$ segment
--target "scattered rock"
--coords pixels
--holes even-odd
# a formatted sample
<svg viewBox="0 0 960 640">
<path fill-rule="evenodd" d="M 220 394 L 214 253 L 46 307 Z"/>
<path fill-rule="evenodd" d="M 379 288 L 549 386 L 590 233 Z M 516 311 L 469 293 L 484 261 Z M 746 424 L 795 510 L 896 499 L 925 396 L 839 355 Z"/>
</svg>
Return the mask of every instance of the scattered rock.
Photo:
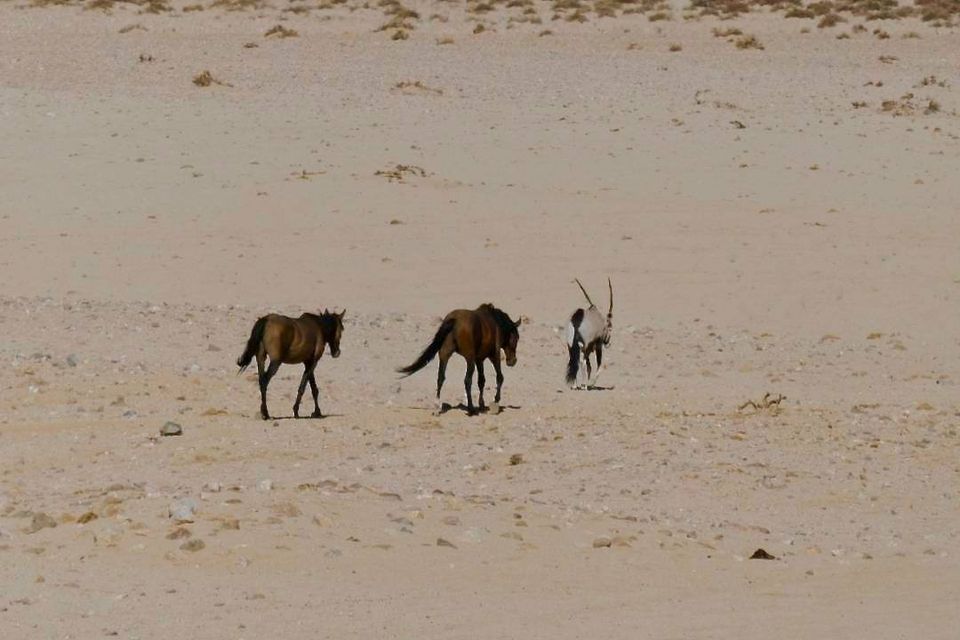
<svg viewBox="0 0 960 640">
<path fill-rule="evenodd" d="M 777 558 L 770 554 L 763 549 L 759 548 L 750 556 L 749 560 L 750 559 L 774 560 Z"/>
<path fill-rule="evenodd" d="M 97 519 L 99 517 L 95 512 L 88 511 L 80 516 L 76 521 L 80 524 L 85 524 L 92 521 Z"/>
<path fill-rule="evenodd" d="M 451 526 L 460 526 L 461 522 L 458 516 L 451 515 L 443 518 L 442 520 L 443 524 Z"/>
<path fill-rule="evenodd" d="M 169 511 L 169 517 L 179 524 L 184 523 L 190 523 L 194 522 L 194 517 L 196 509 L 196 504 L 194 500 L 190 499 L 184 499 L 172 506 Z"/>
<path fill-rule="evenodd" d="M 608 548 L 612 546 L 613 542 L 610 538 L 606 537 L 600 537 L 595 539 L 592 544 L 593 548 Z"/>
<path fill-rule="evenodd" d="M 178 527 L 166 535 L 166 538 L 170 540 L 176 540 L 181 539 L 188 538 L 192 537 L 192 532 L 188 529 L 184 527 Z"/>
<path fill-rule="evenodd" d="M 222 492 L 223 486 L 220 482 L 212 481 L 208 482 L 203 486 L 202 491 L 210 493 L 217 493 Z"/>
<path fill-rule="evenodd" d="M 445 539 L 440 537 L 438 537 L 436 541 L 436 546 L 441 547 L 447 547 L 457 549 L 456 545 Z"/>
<path fill-rule="evenodd" d="M 77 357 L 73 354 L 71 354 L 66 357 L 65 361 L 68 366 L 72 368 L 77 366 L 78 362 Z"/>
<path fill-rule="evenodd" d="M 235 518 L 224 518 L 221 523 L 221 528 L 225 530 L 240 530 L 240 525 L 239 520 Z"/>
<path fill-rule="evenodd" d="M 509 463 L 512 467 L 520 464 L 524 462 L 523 455 L 519 453 L 515 453 L 510 456 Z"/>
<path fill-rule="evenodd" d="M 205 543 L 200 539 L 192 539 L 182 544 L 179 548 L 184 551 L 193 552 L 199 551 L 205 548 Z"/>
<path fill-rule="evenodd" d="M 258 482 L 257 486 L 257 490 L 263 492 L 270 492 L 273 488 L 273 484 L 271 479 L 265 479 Z"/>
<path fill-rule="evenodd" d="M 171 421 L 167 421 L 160 429 L 160 436 L 177 436 L 182 435 L 183 431 L 181 426 L 177 423 Z"/>
<path fill-rule="evenodd" d="M 30 525 L 26 528 L 25 532 L 28 534 L 33 534 L 45 528 L 53 528 L 57 527 L 57 521 L 45 513 L 40 512 L 33 515 Z"/>
</svg>

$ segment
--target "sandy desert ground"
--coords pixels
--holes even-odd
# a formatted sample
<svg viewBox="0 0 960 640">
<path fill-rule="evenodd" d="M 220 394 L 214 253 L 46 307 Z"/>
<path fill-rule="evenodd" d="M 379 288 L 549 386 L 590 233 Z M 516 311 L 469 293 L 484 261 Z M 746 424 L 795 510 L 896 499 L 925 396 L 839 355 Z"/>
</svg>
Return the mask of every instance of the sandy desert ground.
<svg viewBox="0 0 960 640">
<path fill-rule="evenodd" d="M 960 32 L 946 2 L 900 18 L 887 4 L 741 6 L 736 3 L 509 2 L 342 2 L 89 3 L 0 1 L 0 480 L 0 639 L 517 638 L 960 638 L 960 339 L 956 331 L 960 276 Z M 432 414 L 435 367 L 402 381 L 392 370 L 413 360 L 448 310 L 489 301 L 525 318 L 517 367 L 507 370 L 501 415 Z M 270 388 L 271 422 L 258 420 L 255 376 L 234 366 L 255 318 L 269 310 L 292 314 L 347 307 L 342 357 L 318 365 L 324 420 L 289 420 L 300 368 L 283 367 Z M 579 277 L 603 306 L 607 275 L 616 287 L 615 329 L 600 390 L 574 393 L 563 386 L 565 348 L 556 330 L 582 300 L 572 278 Z M 443 400 L 458 403 L 464 366 L 452 361 Z M 778 406 L 740 408 L 768 393 L 787 397 Z M 183 436 L 159 437 L 166 421 L 182 424 Z M 775 559 L 749 559 L 760 548 Z"/>
</svg>

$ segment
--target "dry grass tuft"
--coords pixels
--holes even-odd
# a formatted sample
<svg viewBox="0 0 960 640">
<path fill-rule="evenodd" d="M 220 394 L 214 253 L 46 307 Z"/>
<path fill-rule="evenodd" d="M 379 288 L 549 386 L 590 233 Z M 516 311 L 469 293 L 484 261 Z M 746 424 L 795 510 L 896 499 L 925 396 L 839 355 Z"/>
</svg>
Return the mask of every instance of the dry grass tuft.
<svg viewBox="0 0 960 640">
<path fill-rule="evenodd" d="M 738 49 L 754 49 L 763 50 L 764 48 L 763 44 L 753 35 L 745 35 L 735 39 L 735 44 Z"/>
<path fill-rule="evenodd" d="M 224 82 L 214 77 L 209 70 L 205 70 L 195 75 L 192 81 L 195 86 L 202 87 L 208 87 L 212 85 L 217 85 L 229 87 L 233 85 Z"/>
<path fill-rule="evenodd" d="M 263 36 L 268 38 L 275 36 L 282 38 L 298 37 L 299 33 L 295 29 L 290 29 L 278 24 L 267 30 Z"/>
<path fill-rule="evenodd" d="M 421 95 L 425 94 L 434 95 L 443 95 L 443 90 L 427 86 L 418 80 L 416 81 L 403 81 L 396 83 L 392 88 L 407 95 Z"/>
<path fill-rule="evenodd" d="M 426 177 L 426 173 L 424 169 L 415 165 L 409 165 L 397 164 L 394 168 L 390 169 L 376 171 L 374 175 L 386 177 L 389 182 L 404 182 L 404 178 L 409 175 L 417 177 Z"/>
</svg>

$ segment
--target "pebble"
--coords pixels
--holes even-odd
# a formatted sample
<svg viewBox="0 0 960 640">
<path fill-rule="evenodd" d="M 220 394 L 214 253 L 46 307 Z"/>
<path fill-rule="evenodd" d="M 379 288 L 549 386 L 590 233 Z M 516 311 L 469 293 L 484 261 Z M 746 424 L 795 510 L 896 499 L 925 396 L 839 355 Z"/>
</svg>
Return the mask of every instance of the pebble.
<svg viewBox="0 0 960 640">
<path fill-rule="evenodd" d="M 97 519 L 99 517 L 96 513 L 88 511 L 80 516 L 77 521 L 80 524 L 85 524 L 92 521 Z"/>
<path fill-rule="evenodd" d="M 222 483 L 216 481 L 212 481 L 207 483 L 203 486 L 202 490 L 209 493 L 218 493 L 222 491 L 223 487 Z"/>
<path fill-rule="evenodd" d="M 73 354 L 69 354 L 65 360 L 66 364 L 70 367 L 76 367 L 78 363 L 78 358 Z"/>
<path fill-rule="evenodd" d="M 171 506 L 169 512 L 169 517 L 178 523 L 193 523 L 196 509 L 196 504 L 194 500 L 190 499 L 185 499 Z"/>
<path fill-rule="evenodd" d="M 600 537 L 595 539 L 592 544 L 593 548 L 607 548 L 611 547 L 613 543 L 611 539 L 607 537 Z"/>
<path fill-rule="evenodd" d="M 194 552 L 199 551 L 205 548 L 205 543 L 200 539 L 192 539 L 180 545 L 180 549 L 184 551 Z"/>
<path fill-rule="evenodd" d="M 167 421 L 160 429 L 160 436 L 177 436 L 182 435 L 183 431 L 181 425 L 177 423 L 171 421 Z"/>
<path fill-rule="evenodd" d="M 271 479 L 265 479 L 260 481 L 257 485 L 257 489 L 262 492 L 270 492 L 273 488 L 273 484 Z"/>
<path fill-rule="evenodd" d="M 454 544 L 447 540 L 439 536 L 436 541 L 436 546 L 440 547 L 457 548 Z"/>
<path fill-rule="evenodd" d="M 57 522 L 51 517 L 45 513 L 40 512 L 33 515 L 30 525 L 26 528 L 26 533 L 31 534 L 35 533 L 45 528 L 54 528 L 57 526 Z"/>
</svg>

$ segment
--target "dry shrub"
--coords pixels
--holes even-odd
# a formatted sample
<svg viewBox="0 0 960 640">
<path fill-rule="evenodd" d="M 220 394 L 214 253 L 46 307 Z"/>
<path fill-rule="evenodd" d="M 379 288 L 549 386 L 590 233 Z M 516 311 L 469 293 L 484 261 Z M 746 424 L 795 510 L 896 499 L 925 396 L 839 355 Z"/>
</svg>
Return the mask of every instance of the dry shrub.
<svg viewBox="0 0 960 640">
<path fill-rule="evenodd" d="M 831 28 L 842 22 L 846 22 L 846 19 L 835 13 L 830 13 L 823 16 L 816 26 L 819 28 Z"/>
<path fill-rule="evenodd" d="M 714 37 L 725 38 L 733 36 L 738 36 L 744 34 L 740 29 L 735 27 L 725 29 L 713 28 L 712 33 Z"/>
<path fill-rule="evenodd" d="M 765 48 L 760 41 L 753 35 L 745 35 L 735 39 L 735 44 L 738 49 L 755 49 L 762 50 Z"/>
<path fill-rule="evenodd" d="M 231 85 L 220 80 L 213 76 L 209 70 L 204 70 L 194 76 L 193 81 L 192 79 L 193 84 L 199 87 L 208 87 L 213 85 L 217 85 L 230 87 Z"/>
</svg>

